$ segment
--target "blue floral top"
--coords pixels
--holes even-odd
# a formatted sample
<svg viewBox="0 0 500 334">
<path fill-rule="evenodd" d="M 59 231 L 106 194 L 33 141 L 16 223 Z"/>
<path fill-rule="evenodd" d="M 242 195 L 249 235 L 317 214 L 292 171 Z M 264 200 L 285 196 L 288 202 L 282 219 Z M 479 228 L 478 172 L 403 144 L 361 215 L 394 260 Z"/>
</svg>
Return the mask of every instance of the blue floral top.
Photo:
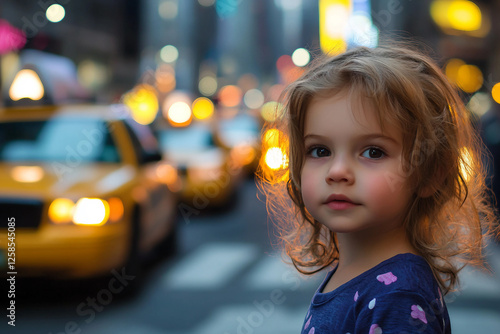
<svg viewBox="0 0 500 334">
<path fill-rule="evenodd" d="M 330 271 L 322 284 L 314 295 L 302 329 L 302 334 L 319 334 L 324 333 L 355 334 L 359 333 L 368 334 L 396 333 L 400 334 L 413 333 L 451 333 L 449 315 L 438 284 L 428 263 L 421 257 L 410 253 L 397 255 L 384 261 L 334 290 L 326 293 L 321 292 L 337 268 Z"/>
</svg>

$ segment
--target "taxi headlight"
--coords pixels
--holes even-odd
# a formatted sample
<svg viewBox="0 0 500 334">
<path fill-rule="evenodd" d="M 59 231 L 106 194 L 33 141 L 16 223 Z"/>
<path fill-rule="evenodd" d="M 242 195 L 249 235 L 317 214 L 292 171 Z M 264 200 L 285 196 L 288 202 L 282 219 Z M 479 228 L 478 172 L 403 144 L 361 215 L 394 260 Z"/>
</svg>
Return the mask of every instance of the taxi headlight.
<svg viewBox="0 0 500 334">
<path fill-rule="evenodd" d="M 56 224 L 73 223 L 78 225 L 99 226 L 105 224 L 109 219 L 113 222 L 120 220 L 123 216 L 123 202 L 118 198 L 110 198 L 109 203 L 105 200 L 97 198 L 80 198 L 75 204 L 71 199 L 63 198 L 58 198 L 53 201 L 49 207 L 48 215 L 51 221 Z"/>
<path fill-rule="evenodd" d="M 75 203 L 71 200 L 66 198 L 58 198 L 53 201 L 49 207 L 48 215 L 51 221 L 57 224 L 68 223 L 72 221 L 72 214 Z"/>
<path fill-rule="evenodd" d="M 75 206 L 73 216 L 73 222 L 78 225 L 101 225 L 107 222 L 109 215 L 109 205 L 107 201 L 101 199 L 95 198 L 82 198 L 78 200 Z"/>
</svg>

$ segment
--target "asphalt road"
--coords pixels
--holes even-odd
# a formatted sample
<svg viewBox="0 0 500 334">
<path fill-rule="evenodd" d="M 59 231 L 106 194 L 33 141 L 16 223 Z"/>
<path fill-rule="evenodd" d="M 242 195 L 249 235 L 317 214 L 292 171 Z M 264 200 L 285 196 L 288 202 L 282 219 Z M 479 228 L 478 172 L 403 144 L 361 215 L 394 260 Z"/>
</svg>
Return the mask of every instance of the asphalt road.
<svg viewBox="0 0 500 334">
<path fill-rule="evenodd" d="M 272 246 L 274 239 L 272 226 L 267 221 L 264 203 L 257 198 L 257 190 L 252 180 L 248 180 L 241 188 L 233 207 L 179 218 L 179 245 L 177 255 L 161 258 L 148 265 L 140 276 L 133 278 L 125 270 L 105 279 L 73 282 L 46 280 L 17 280 L 16 286 L 16 327 L 6 325 L 9 319 L 4 316 L 0 325 L 0 333 L 85 334 L 140 334 L 174 333 L 193 334 L 246 334 L 257 333 L 270 334 L 299 333 L 312 295 L 323 277 L 304 278 L 281 260 L 279 250 Z M 462 291 L 447 298 L 454 333 L 498 334 L 500 330 L 500 276 L 470 271 L 464 271 Z M 491 244 L 491 265 L 495 272 L 500 272 L 500 247 Z"/>
</svg>

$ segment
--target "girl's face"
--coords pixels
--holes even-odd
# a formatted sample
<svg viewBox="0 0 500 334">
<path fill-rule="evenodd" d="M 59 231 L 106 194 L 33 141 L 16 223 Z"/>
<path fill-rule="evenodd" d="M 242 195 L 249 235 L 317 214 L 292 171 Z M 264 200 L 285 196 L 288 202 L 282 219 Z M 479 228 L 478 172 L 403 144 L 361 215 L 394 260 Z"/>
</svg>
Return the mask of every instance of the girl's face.
<svg viewBox="0 0 500 334">
<path fill-rule="evenodd" d="M 402 131 L 388 123 L 383 133 L 374 109 L 366 103 L 362 106 L 359 100 L 351 99 L 345 94 L 339 94 L 332 97 L 325 98 L 315 97 L 308 108 L 305 120 L 304 138 L 306 155 L 301 173 L 301 188 L 303 200 L 308 211 L 315 219 L 325 225 L 333 232 L 342 233 L 362 232 L 377 233 L 401 227 L 409 200 L 412 194 L 406 185 L 406 180 L 402 171 Z"/>
</svg>

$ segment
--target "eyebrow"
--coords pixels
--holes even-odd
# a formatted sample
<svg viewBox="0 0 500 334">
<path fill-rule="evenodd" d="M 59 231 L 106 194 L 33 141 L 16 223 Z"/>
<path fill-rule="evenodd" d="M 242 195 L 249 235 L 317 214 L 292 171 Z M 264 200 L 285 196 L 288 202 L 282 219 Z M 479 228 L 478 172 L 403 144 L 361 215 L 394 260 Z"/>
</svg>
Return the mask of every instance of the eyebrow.
<svg viewBox="0 0 500 334">
<path fill-rule="evenodd" d="M 399 143 L 393 138 L 380 133 L 373 133 L 371 134 L 367 134 L 356 137 L 357 140 L 362 140 L 379 139 L 386 140 L 391 142 L 395 144 Z M 307 134 L 304 136 L 304 140 L 309 139 L 307 138 L 326 139 L 329 137 L 313 134 Z"/>
</svg>

